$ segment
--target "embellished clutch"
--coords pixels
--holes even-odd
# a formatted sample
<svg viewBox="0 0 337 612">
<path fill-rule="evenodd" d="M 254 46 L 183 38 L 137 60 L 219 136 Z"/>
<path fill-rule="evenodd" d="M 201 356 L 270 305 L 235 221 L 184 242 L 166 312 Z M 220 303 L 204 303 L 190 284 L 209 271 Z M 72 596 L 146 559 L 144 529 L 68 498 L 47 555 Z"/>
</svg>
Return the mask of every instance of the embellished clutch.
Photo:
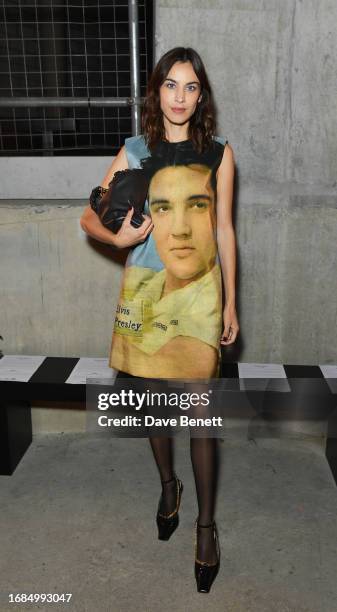
<svg viewBox="0 0 337 612">
<path fill-rule="evenodd" d="M 130 208 L 134 206 L 134 212 L 131 221 L 132 227 L 138 227 L 143 223 L 144 219 L 142 215 L 148 191 L 149 182 L 148 178 L 142 169 L 127 169 L 116 171 L 107 189 L 100 186 L 95 187 L 92 191 L 89 199 L 91 207 L 99 217 L 103 225 L 114 233 L 118 232 Z"/>
</svg>

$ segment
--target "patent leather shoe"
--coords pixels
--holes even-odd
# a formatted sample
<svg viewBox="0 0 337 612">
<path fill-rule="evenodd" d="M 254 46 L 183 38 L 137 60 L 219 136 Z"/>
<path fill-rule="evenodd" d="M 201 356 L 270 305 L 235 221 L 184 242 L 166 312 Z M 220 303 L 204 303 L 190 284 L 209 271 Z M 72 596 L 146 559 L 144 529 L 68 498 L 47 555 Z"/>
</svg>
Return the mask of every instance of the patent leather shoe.
<svg viewBox="0 0 337 612">
<path fill-rule="evenodd" d="M 158 539 L 167 541 L 171 536 L 178 526 L 179 522 L 179 514 L 178 514 L 183 488 L 183 484 L 175 475 L 173 478 L 167 481 L 162 481 L 163 485 L 164 484 L 171 482 L 175 480 L 176 484 L 177 491 L 176 506 L 172 512 L 168 514 L 161 513 L 159 509 L 161 505 L 162 494 L 159 501 L 157 514 L 156 519 L 158 530 Z"/>
<path fill-rule="evenodd" d="M 198 519 L 196 519 L 195 526 L 195 576 L 198 592 L 204 593 L 208 593 L 218 573 L 220 565 L 220 549 L 216 524 L 215 521 L 207 525 L 202 525 L 198 523 Z M 212 528 L 213 532 L 213 536 L 216 544 L 217 556 L 218 557 L 216 563 L 212 564 L 202 561 L 197 558 L 197 542 L 198 532 L 197 534 L 198 527 L 203 528 Z"/>
</svg>

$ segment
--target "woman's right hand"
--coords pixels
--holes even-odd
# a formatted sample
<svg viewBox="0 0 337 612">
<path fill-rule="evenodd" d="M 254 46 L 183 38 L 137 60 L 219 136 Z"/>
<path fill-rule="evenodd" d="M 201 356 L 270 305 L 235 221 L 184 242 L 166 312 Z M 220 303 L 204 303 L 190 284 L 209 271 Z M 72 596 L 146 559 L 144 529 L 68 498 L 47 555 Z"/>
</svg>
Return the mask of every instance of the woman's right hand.
<svg viewBox="0 0 337 612">
<path fill-rule="evenodd" d="M 133 246 L 144 241 L 153 229 L 154 225 L 150 216 L 143 214 L 144 220 L 141 226 L 137 228 L 131 225 L 131 221 L 134 210 L 133 206 L 128 212 L 125 217 L 121 227 L 119 231 L 115 235 L 114 241 L 117 248 L 124 248 Z"/>
</svg>

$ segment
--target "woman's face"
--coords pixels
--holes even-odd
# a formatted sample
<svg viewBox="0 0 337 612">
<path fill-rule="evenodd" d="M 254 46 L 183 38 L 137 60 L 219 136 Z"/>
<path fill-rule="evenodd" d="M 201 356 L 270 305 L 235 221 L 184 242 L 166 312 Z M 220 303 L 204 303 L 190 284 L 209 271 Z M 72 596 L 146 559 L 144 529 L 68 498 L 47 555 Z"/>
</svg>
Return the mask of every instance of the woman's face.
<svg viewBox="0 0 337 612">
<path fill-rule="evenodd" d="M 158 170 L 151 181 L 149 188 L 149 206 L 154 226 L 152 232 L 156 245 L 158 253 L 168 273 L 177 279 L 184 280 L 192 280 L 205 274 L 214 266 L 216 254 L 216 242 L 214 233 L 215 221 L 215 211 L 214 192 L 210 183 L 211 170 L 206 166 L 195 163 L 188 166 L 171 166 Z"/>
<path fill-rule="evenodd" d="M 159 90 L 160 98 L 160 103 L 161 109 L 165 117 L 172 123 L 181 125 L 190 119 L 196 108 L 201 89 L 199 80 L 190 61 L 185 62 L 177 62 L 172 66 Z M 178 113 L 173 109 L 185 109 Z"/>
</svg>

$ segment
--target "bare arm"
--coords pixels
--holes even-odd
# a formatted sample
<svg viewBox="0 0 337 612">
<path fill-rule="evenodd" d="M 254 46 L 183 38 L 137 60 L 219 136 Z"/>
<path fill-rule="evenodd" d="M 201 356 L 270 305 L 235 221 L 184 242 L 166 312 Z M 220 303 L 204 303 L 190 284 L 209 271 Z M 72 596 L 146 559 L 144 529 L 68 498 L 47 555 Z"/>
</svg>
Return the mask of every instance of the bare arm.
<svg viewBox="0 0 337 612">
<path fill-rule="evenodd" d="M 235 279 L 236 275 L 236 240 L 232 220 L 232 210 L 234 177 L 235 167 L 234 156 L 232 148 L 227 144 L 224 150 L 223 158 L 218 170 L 217 185 L 217 241 L 225 292 L 225 304 L 223 312 L 223 321 L 224 327 L 220 342 L 223 345 L 228 345 L 233 343 L 236 339 L 239 330 L 239 326 L 236 311 Z"/>
<path fill-rule="evenodd" d="M 224 150 L 222 161 L 218 169 L 217 182 L 217 238 L 218 248 L 225 289 L 225 296 L 226 302 L 235 305 L 235 285 L 236 263 L 236 243 L 235 234 L 232 222 L 232 208 L 233 194 L 234 172 L 234 157 L 232 147 L 228 143 Z"/>
<path fill-rule="evenodd" d="M 128 212 L 120 229 L 116 234 L 112 232 L 102 224 L 99 217 L 92 209 L 89 204 L 85 209 L 80 219 L 80 224 L 82 228 L 88 235 L 101 242 L 112 245 L 117 248 L 121 248 L 128 247 L 143 241 L 152 230 L 153 226 L 151 219 L 148 215 L 144 215 L 144 221 L 139 228 L 134 228 L 131 224 L 131 220 L 133 212 L 133 208 Z M 128 169 L 128 162 L 125 149 L 125 145 L 123 145 L 108 170 L 101 183 L 102 187 L 107 189 L 116 171 Z"/>
</svg>

